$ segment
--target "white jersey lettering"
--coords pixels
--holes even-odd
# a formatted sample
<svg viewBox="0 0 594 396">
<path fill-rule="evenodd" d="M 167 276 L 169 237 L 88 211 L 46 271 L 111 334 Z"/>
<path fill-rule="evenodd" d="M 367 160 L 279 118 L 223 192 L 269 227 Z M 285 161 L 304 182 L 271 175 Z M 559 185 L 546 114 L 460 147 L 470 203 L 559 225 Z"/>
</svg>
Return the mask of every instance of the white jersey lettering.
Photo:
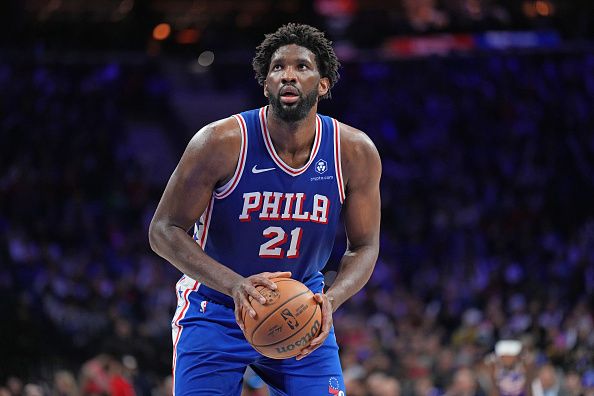
<svg viewBox="0 0 594 396">
<path fill-rule="evenodd" d="M 249 192 L 243 194 L 244 203 L 242 212 L 239 217 L 239 220 L 243 222 L 247 222 L 251 220 L 251 212 L 255 211 L 260 209 L 262 205 L 262 197 L 260 192 Z"/>
<path fill-rule="evenodd" d="M 263 199 L 262 210 L 259 216 L 260 219 L 267 220 L 280 220 L 280 211 L 281 201 L 283 197 L 283 193 L 279 192 L 272 192 L 265 191 L 263 194 Z"/>
<path fill-rule="evenodd" d="M 252 214 L 258 213 L 258 219 L 265 221 L 274 220 L 280 220 L 310 222 L 324 224 L 328 224 L 328 218 L 330 202 L 327 196 L 319 194 L 315 194 L 310 205 L 311 211 L 304 211 L 304 207 L 306 200 L 306 194 L 301 192 L 297 193 L 287 193 L 263 191 L 265 192 L 248 192 L 243 194 L 243 206 L 241 214 L 239 216 L 239 220 L 243 222 L 248 222 L 252 220 Z"/>
<path fill-rule="evenodd" d="M 296 199 L 295 208 L 292 216 L 292 220 L 297 221 L 308 221 L 309 219 L 309 212 L 302 212 L 303 208 L 303 205 L 306 197 L 305 193 L 296 193 Z"/>
<path fill-rule="evenodd" d="M 281 217 L 284 220 L 290 220 L 291 218 L 291 212 L 293 204 L 295 198 L 295 194 L 293 193 L 285 193 L 284 196 L 285 204 L 283 213 Z"/>
<path fill-rule="evenodd" d="M 328 220 L 327 216 L 328 214 L 329 201 L 327 197 L 323 195 L 315 194 L 313 201 L 313 208 L 311 213 L 310 220 L 317 223 L 327 224 Z"/>
</svg>

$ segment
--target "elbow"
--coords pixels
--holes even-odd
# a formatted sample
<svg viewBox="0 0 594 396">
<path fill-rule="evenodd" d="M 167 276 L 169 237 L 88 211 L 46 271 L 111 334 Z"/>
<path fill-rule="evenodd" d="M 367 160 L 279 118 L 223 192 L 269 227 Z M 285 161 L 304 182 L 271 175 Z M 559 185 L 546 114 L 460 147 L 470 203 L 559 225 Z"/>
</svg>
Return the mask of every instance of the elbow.
<svg viewBox="0 0 594 396">
<path fill-rule="evenodd" d="M 375 241 L 372 242 L 355 246 L 352 245 L 347 247 L 347 254 L 363 255 L 375 264 L 379 255 L 379 243 Z"/>
<path fill-rule="evenodd" d="M 379 253 L 380 249 L 379 244 L 375 244 L 373 248 L 374 266 L 379 256 Z"/>
<path fill-rule="evenodd" d="M 150 247 L 155 253 L 159 254 L 159 244 L 161 232 L 161 227 L 159 226 L 159 222 L 154 219 L 156 218 L 153 218 L 149 226 L 148 237 Z"/>
</svg>

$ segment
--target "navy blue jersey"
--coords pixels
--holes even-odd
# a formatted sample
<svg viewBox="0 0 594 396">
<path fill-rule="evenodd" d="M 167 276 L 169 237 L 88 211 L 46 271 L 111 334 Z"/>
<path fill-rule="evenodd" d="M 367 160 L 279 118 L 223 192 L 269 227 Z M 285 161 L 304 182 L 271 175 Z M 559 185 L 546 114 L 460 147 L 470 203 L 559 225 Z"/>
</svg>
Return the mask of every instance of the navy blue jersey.
<svg viewBox="0 0 594 396">
<path fill-rule="evenodd" d="M 225 185 L 214 191 L 207 208 L 195 226 L 194 238 L 209 256 L 243 276 L 264 272 L 291 271 L 294 279 L 304 282 L 319 274 L 330 256 L 344 198 L 344 188 L 340 163 L 340 132 L 338 122 L 330 117 L 316 115 L 316 132 L 309 159 L 303 167 L 296 169 L 289 166 L 277 155 L 267 128 L 266 115 L 268 106 L 234 115 L 241 129 L 242 141 L 239 159 L 234 175 Z M 233 304 L 232 298 L 200 284 L 199 292 L 210 299 L 226 304 Z"/>
</svg>

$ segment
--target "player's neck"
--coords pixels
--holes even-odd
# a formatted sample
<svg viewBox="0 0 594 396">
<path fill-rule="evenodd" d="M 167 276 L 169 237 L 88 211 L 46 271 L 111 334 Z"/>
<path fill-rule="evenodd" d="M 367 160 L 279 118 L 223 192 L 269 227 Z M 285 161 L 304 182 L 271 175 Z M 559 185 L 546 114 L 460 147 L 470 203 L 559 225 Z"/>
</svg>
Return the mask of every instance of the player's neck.
<svg viewBox="0 0 594 396">
<path fill-rule="evenodd" d="M 269 110 L 267 113 L 267 127 L 275 149 L 279 155 L 286 154 L 294 155 L 305 150 L 310 150 L 314 139 L 316 126 L 316 118 L 317 106 L 313 106 L 307 116 L 302 120 L 294 122 L 287 122 L 275 116 L 274 112 Z"/>
</svg>

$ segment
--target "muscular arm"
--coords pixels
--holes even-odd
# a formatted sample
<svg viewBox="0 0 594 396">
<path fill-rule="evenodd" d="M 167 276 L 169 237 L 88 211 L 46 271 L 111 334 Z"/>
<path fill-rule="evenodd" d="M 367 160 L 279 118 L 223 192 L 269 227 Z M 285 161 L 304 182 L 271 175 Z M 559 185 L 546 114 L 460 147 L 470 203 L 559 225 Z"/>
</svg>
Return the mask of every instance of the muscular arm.
<svg viewBox="0 0 594 396">
<path fill-rule="evenodd" d="M 185 274 L 218 291 L 230 295 L 233 287 L 242 277 L 227 267 L 210 258 L 186 232 L 202 214 L 210 201 L 213 190 L 232 176 L 236 166 L 241 143 L 241 136 L 238 124 L 234 119 L 230 118 L 207 126 L 198 132 L 190 141 L 178 165 L 174 171 L 165 189 L 149 228 L 149 240 L 151 248 Z"/>
<path fill-rule="evenodd" d="M 250 316 L 255 317 L 256 313 L 249 300 L 248 295 L 263 304 L 266 300 L 254 286 L 261 285 L 271 289 L 276 289 L 276 284 L 269 279 L 276 277 L 289 277 L 291 272 L 266 272 L 252 275 L 246 278 L 208 256 L 186 232 L 204 212 L 216 187 L 223 184 L 231 178 L 237 165 L 241 142 L 241 132 L 235 119 L 229 118 L 205 127 L 192 138 L 168 183 L 149 227 L 149 239 L 151 247 L 157 254 L 166 259 L 183 273 L 213 289 L 233 297 L 237 324 L 243 329 L 242 311 L 246 309 Z"/>
<path fill-rule="evenodd" d="M 337 276 L 333 284 L 326 293 L 334 311 L 348 299 L 362 288 L 370 277 L 379 253 L 379 231 L 381 214 L 379 184 L 381 173 L 381 164 L 378 152 L 369 138 L 361 132 L 345 125 L 341 125 L 342 131 L 341 139 L 343 163 L 343 172 L 346 182 L 346 198 L 343 206 L 345 227 L 347 236 L 347 249 L 341 261 Z"/>
</svg>

